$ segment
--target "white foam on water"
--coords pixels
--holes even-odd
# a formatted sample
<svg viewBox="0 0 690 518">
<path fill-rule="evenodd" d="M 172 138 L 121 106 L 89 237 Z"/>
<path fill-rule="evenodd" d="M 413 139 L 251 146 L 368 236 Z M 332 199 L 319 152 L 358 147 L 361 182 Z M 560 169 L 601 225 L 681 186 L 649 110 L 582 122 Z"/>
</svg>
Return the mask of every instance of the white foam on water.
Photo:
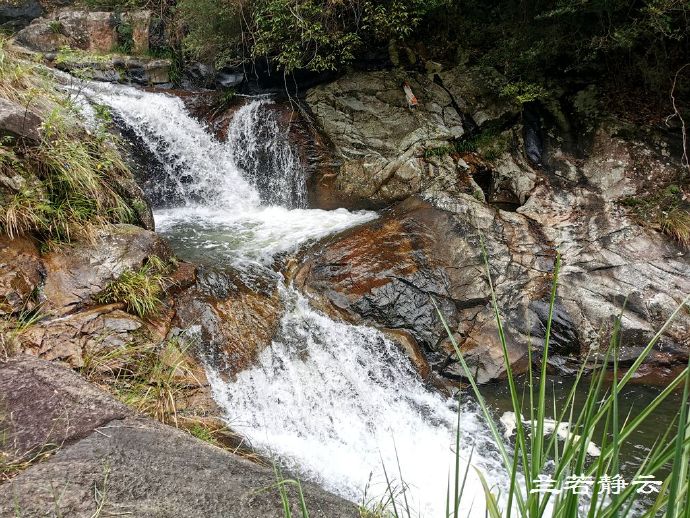
<svg viewBox="0 0 690 518">
<path fill-rule="evenodd" d="M 256 366 L 239 373 L 234 381 L 226 384 L 214 370 L 210 374 L 216 400 L 222 405 L 232 428 L 248 437 L 254 447 L 270 455 L 275 455 L 301 476 L 316 481 L 326 488 L 356 502 L 362 501 L 364 489 L 371 475 L 373 483 L 368 496 L 374 499 L 384 496 L 387 492 L 383 466 L 396 487 L 400 487 L 398 459 L 413 516 L 439 517 L 444 516 L 447 484 L 455 462 L 454 446 L 457 417 L 456 403 L 425 387 L 404 353 L 377 329 L 337 322 L 312 309 L 303 296 L 289 288 L 284 298 L 288 308 L 282 319 L 279 334 L 272 346 L 261 353 Z M 502 471 L 496 456 L 490 453 L 489 431 L 473 409 L 464 408 L 461 418 L 461 477 L 470 459 L 472 444 L 478 448 L 472 456 L 472 464 L 498 476 Z M 464 516 L 472 510 L 472 516 L 484 516 L 484 501 L 481 483 L 476 473 L 470 468 L 462 507 Z"/>
<path fill-rule="evenodd" d="M 231 260 L 236 265 L 249 261 L 269 264 L 274 256 L 280 253 L 295 251 L 306 243 L 346 229 L 354 225 L 370 221 L 376 217 L 375 213 L 366 211 L 352 212 L 342 209 L 330 211 L 310 209 L 288 209 L 277 206 L 267 206 L 243 213 L 239 213 L 205 207 L 190 207 L 183 210 L 177 208 L 156 210 L 155 215 L 157 229 L 168 236 L 176 244 L 190 250 L 196 250 L 196 255 L 201 256 L 204 250 L 211 257 Z"/>
</svg>

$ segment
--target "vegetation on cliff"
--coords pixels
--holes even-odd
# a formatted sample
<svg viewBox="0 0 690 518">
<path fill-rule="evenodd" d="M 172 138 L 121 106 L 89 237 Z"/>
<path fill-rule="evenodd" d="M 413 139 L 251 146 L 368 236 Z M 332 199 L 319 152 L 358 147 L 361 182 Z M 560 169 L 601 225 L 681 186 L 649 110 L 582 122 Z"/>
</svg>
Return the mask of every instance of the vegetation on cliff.
<svg viewBox="0 0 690 518">
<path fill-rule="evenodd" d="M 53 78 L 45 67 L 22 58 L 10 48 L 7 40 L 0 40 L 0 96 L 33 117 L 39 127 L 33 128 L 37 138 L 33 140 L 10 135 L 4 137 L 0 149 L 0 173 L 5 180 L 0 187 L 0 231 L 12 237 L 21 234 L 32 234 L 48 245 L 67 242 L 79 237 L 90 238 L 97 226 L 108 223 L 131 222 L 137 219 L 130 200 L 121 194 L 120 182 L 132 177 L 116 145 L 115 137 L 107 130 L 108 118 L 104 112 L 97 113 L 96 128 L 89 130 L 80 122 L 83 117 L 75 96 L 59 90 Z"/>
</svg>

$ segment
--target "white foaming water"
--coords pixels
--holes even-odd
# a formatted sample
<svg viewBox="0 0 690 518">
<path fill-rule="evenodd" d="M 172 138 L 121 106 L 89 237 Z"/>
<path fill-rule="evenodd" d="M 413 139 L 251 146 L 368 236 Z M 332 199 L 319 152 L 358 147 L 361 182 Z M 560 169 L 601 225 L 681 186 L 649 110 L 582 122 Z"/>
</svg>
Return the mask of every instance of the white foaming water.
<svg viewBox="0 0 690 518">
<path fill-rule="evenodd" d="M 228 130 L 231 140 L 221 143 L 187 112 L 181 99 L 167 94 L 146 92 L 130 87 L 110 84 L 90 83 L 84 91 L 91 101 L 108 105 L 124 123 L 146 146 L 165 169 L 153 182 L 148 182 L 146 194 L 163 207 L 153 211 L 158 230 L 167 235 L 173 243 L 185 247 L 179 252 L 186 257 L 201 259 L 205 256 L 216 261 L 229 260 L 238 265 L 250 261 L 269 263 L 276 253 L 292 251 L 307 242 L 375 218 L 376 213 L 363 211 L 351 212 L 343 209 L 334 211 L 291 209 L 277 204 L 299 207 L 304 206 L 306 197 L 303 171 L 284 134 L 280 132 L 275 116 L 267 108 L 270 102 L 265 100 L 252 101 L 237 111 Z M 238 162 L 252 170 L 238 168 Z M 257 127 L 256 134 L 251 133 L 251 127 Z"/>
<path fill-rule="evenodd" d="M 224 408 L 229 425 L 247 436 L 258 451 L 274 456 L 298 474 L 356 502 L 361 501 L 371 475 L 368 499 L 386 495 L 383 465 L 399 488 L 398 459 L 413 514 L 430 518 L 443 517 L 447 483 L 453 477 L 455 428 L 457 416 L 455 403 L 426 388 L 404 354 L 380 332 L 372 328 L 339 323 L 311 309 L 305 299 L 290 287 L 280 288 L 286 310 L 275 342 L 260 354 L 257 364 L 227 383 L 210 364 L 208 368 L 216 400 Z M 221 144 L 187 113 L 181 100 L 172 96 L 113 85 L 92 84 L 85 90 L 91 101 L 109 105 L 165 167 L 163 177 L 146 193 L 164 202 L 155 212 L 158 229 L 168 237 L 179 254 L 196 260 L 210 257 L 217 263 L 228 262 L 240 266 L 253 261 L 267 266 L 276 254 L 295 250 L 307 242 L 377 217 L 373 212 L 326 211 L 284 207 L 304 207 L 304 174 L 274 118 L 267 116 L 267 101 L 254 101 L 237 111 L 229 129 L 230 142 Z M 471 464 L 483 469 L 490 483 L 506 484 L 487 431 L 476 411 L 466 408 L 462 414 L 461 474 L 469 460 L 471 446 L 476 447 Z M 469 468 L 463 514 L 484 515 L 483 490 L 474 469 Z"/>
<path fill-rule="evenodd" d="M 238 374 L 233 382 L 223 383 L 217 373 L 211 372 L 216 400 L 225 408 L 229 425 L 249 438 L 253 447 L 279 458 L 302 477 L 316 481 L 325 488 L 360 503 L 370 475 L 372 483 L 367 496 L 375 502 L 387 492 L 383 465 L 396 486 L 400 488 L 399 463 L 412 515 L 436 518 L 444 515 L 447 483 L 452 476 L 457 408 L 452 400 L 445 399 L 425 387 L 403 353 L 380 332 L 372 328 L 339 323 L 311 309 L 305 299 L 291 289 L 284 298 L 288 309 L 282 319 L 279 335 L 270 347 L 261 353 L 257 365 Z M 470 459 L 472 444 L 477 448 L 472 457 L 472 464 L 489 473 L 497 474 L 503 472 L 488 440 L 489 432 L 475 411 L 465 409 L 461 415 L 461 477 Z M 481 482 L 470 466 L 462 507 L 463 515 L 484 516 L 484 501 Z"/>
<path fill-rule="evenodd" d="M 228 144 L 231 148 L 236 165 L 260 192 L 262 202 L 267 205 L 276 205 L 291 208 L 305 208 L 307 203 L 305 173 L 300 161 L 289 142 L 288 133 L 280 128 L 275 112 L 271 109 L 272 103 L 266 101 L 250 102 L 238 110 L 228 131 Z M 283 174 L 275 174 L 278 170 Z"/>
</svg>

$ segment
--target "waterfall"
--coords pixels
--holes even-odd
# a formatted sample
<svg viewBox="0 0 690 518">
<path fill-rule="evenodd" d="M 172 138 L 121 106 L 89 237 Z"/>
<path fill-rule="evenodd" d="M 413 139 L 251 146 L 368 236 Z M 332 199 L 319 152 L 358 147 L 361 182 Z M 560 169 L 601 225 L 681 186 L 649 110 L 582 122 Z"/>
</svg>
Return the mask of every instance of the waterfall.
<svg viewBox="0 0 690 518">
<path fill-rule="evenodd" d="M 400 489 L 404 482 L 407 496 L 416 515 L 432 518 L 443 516 L 447 483 L 453 475 L 457 403 L 426 387 L 400 348 L 375 329 L 336 321 L 312 309 L 306 299 L 290 286 L 280 286 L 285 309 L 278 334 L 254 365 L 226 383 L 212 365 L 207 366 L 215 397 L 231 427 L 245 435 L 260 452 L 273 457 L 304 479 L 313 481 L 358 503 L 366 490 L 370 499 L 385 496 L 384 466 Z M 229 142 L 219 142 L 187 113 L 182 102 L 173 96 L 114 85 L 91 84 L 85 91 L 91 101 L 109 105 L 163 166 L 163 177 L 154 185 L 145 185 L 147 194 L 157 200 L 156 224 L 182 258 L 244 267 L 249 263 L 268 269 L 277 253 L 294 250 L 308 242 L 377 217 L 373 212 L 328 211 L 304 209 L 304 179 L 299 162 L 267 101 L 255 99 L 237 111 L 229 129 Z M 487 473 L 489 483 L 506 484 L 488 430 L 475 409 L 465 402 L 461 419 L 461 473 L 470 461 L 470 448 L 475 447 L 471 463 Z M 463 510 L 478 516 L 484 514 L 484 499 L 479 478 L 470 467 Z"/>
<path fill-rule="evenodd" d="M 247 104 L 238 110 L 231 122 L 228 132 L 228 144 L 231 149 L 235 164 L 242 170 L 245 176 L 259 192 L 262 203 L 269 205 L 278 205 L 290 208 L 304 208 L 307 203 L 305 173 L 301 163 L 288 139 L 288 133 L 280 128 L 275 110 L 270 110 L 272 103 L 265 101 L 256 101 Z"/>
<path fill-rule="evenodd" d="M 242 372 L 230 383 L 222 382 L 218 373 L 210 371 L 215 400 L 225 409 L 230 426 L 247 437 L 255 448 L 280 459 L 295 473 L 355 502 L 363 502 L 365 488 L 369 485 L 367 497 L 372 502 L 386 496 L 385 468 L 396 487 L 408 486 L 407 496 L 413 516 L 436 518 L 444 515 L 448 478 L 455 460 L 454 445 L 458 403 L 441 396 L 425 387 L 404 353 L 377 329 L 337 322 L 312 309 L 302 295 L 288 288 L 283 299 L 288 309 L 282 319 L 279 332 L 270 348 L 262 352 L 255 366 Z M 468 462 L 474 445 L 473 464 L 492 474 L 501 472 L 500 462 L 490 453 L 493 449 L 488 430 L 476 411 L 465 405 L 461 415 L 461 476 Z M 471 510 L 483 517 L 484 503 L 481 482 L 475 472 L 470 469 L 466 486 L 467 499 L 461 504 L 465 516 Z"/>
</svg>

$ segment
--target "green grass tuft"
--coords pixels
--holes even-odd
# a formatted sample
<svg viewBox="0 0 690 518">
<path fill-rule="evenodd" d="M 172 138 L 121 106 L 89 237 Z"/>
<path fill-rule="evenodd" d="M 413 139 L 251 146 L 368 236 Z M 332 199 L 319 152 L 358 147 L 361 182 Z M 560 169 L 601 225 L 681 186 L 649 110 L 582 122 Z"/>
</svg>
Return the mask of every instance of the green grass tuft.
<svg viewBox="0 0 690 518">
<path fill-rule="evenodd" d="M 151 256 L 143 266 L 137 270 L 126 270 L 115 280 L 109 283 L 104 290 L 94 297 L 95 301 L 102 304 L 117 303 L 124 303 L 128 311 L 142 318 L 155 314 L 160 306 L 167 274 L 170 272 L 171 266 L 156 256 Z"/>
</svg>

